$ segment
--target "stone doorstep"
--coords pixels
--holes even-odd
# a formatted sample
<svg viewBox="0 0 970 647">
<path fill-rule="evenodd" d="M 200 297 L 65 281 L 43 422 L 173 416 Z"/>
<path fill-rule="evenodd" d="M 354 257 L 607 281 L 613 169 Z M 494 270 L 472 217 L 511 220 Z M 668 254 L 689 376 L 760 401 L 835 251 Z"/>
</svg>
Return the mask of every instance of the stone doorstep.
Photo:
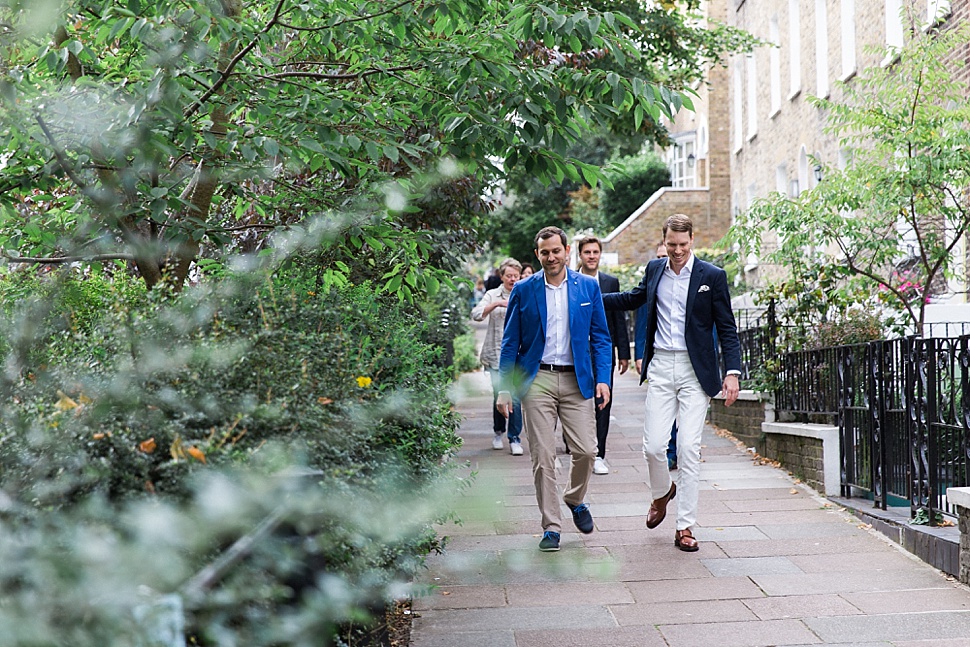
<svg viewBox="0 0 970 647">
<path fill-rule="evenodd" d="M 841 506 L 888 538 L 933 567 L 950 575 L 959 577 L 960 532 L 956 526 L 942 527 L 910 524 L 910 511 L 908 507 L 889 507 L 886 511 L 872 506 L 872 502 L 867 499 L 855 498 L 827 497 L 831 502 Z M 948 488 L 948 493 L 955 488 Z"/>
<path fill-rule="evenodd" d="M 824 495 L 829 496 L 838 496 L 841 490 L 839 428 L 836 426 L 817 424 L 786 422 L 766 422 L 761 424 L 763 433 L 770 435 L 784 435 L 814 438 L 822 441 L 823 451 L 823 469 Z"/>
</svg>

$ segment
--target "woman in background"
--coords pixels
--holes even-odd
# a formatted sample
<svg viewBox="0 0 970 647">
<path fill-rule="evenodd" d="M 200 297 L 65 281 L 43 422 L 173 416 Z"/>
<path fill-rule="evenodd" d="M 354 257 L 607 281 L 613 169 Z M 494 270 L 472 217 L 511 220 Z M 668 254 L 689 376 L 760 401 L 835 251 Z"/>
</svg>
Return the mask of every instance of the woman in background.
<svg viewBox="0 0 970 647">
<path fill-rule="evenodd" d="M 499 390 L 499 363 L 506 311 L 509 296 L 514 285 L 519 280 L 522 266 L 516 259 L 508 258 L 499 266 L 498 273 L 502 282 L 499 287 L 486 291 L 482 299 L 472 310 L 472 318 L 476 321 L 483 321 L 488 317 L 488 325 L 480 359 L 483 366 L 490 374 L 493 391 L 492 411 L 494 436 L 492 443 L 493 449 L 500 450 L 504 447 L 502 436 L 507 432 L 511 454 L 515 456 L 524 455 L 520 438 L 522 423 L 521 404 L 517 399 L 513 401 L 513 411 L 507 420 L 496 408 L 495 403 Z"/>
</svg>

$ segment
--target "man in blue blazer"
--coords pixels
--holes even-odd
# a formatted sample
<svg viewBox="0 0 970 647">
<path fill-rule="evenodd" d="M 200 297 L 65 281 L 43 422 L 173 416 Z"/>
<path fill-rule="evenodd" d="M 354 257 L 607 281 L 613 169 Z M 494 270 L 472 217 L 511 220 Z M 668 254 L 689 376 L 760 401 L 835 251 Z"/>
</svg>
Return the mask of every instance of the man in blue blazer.
<svg viewBox="0 0 970 647">
<path fill-rule="evenodd" d="M 594 398 L 601 399 L 604 405 L 610 401 L 609 381 L 611 369 L 612 346 L 598 281 L 568 269 L 569 249 L 565 232 L 556 227 L 546 227 L 536 234 L 533 246 L 543 270 L 515 284 L 509 298 L 502 344 L 499 369 L 502 388 L 495 403 L 502 415 L 508 415 L 514 390 L 521 401 L 524 426 L 532 460 L 535 487 L 544 534 L 539 546 L 542 551 L 557 551 L 560 545 L 561 519 L 555 466 L 556 426 L 559 422 L 571 451 L 570 475 L 563 499 L 571 511 L 575 525 L 583 534 L 592 532 L 594 523 L 585 498 L 597 448 Z"/>
<path fill-rule="evenodd" d="M 679 549 L 690 552 L 699 550 L 691 529 L 696 522 L 701 437 L 710 399 L 723 391 L 726 406 L 731 406 L 739 394 L 740 348 L 725 271 L 698 259 L 692 253 L 693 235 L 692 221 L 684 214 L 674 214 L 664 222 L 663 235 L 668 258 L 650 261 L 640 284 L 631 291 L 604 295 L 606 310 L 631 310 L 645 304 L 646 326 L 644 358 L 641 369 L 641 380 L 648 383 L 644 432 L 644 453 L 653 501 L 647 516 L 647 528 L 655 528 L 665 519 L 667 503 L 679 492 L 677 525 L 674 542 Z M 678 427 L 676 483 L 672 482 L 665 454 L 673 422 Z M 727 371 L 722 381 L 715 339 L 717 338 Z"/>
</svg>

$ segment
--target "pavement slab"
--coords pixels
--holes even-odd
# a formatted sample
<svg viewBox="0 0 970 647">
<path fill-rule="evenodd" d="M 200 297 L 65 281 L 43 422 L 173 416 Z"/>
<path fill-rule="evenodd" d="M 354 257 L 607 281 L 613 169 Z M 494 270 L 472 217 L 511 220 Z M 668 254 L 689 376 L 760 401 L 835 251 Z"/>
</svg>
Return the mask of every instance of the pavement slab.
<svg viewBox="0 0 970 647">
<path fill-rule="evenodd" d="M 577 533 L 564 506 L 562 550 L 554 554 L 537 551 L 541 530 L 528 454 L 522 458 L 491 449 L 490 385 L 481 372 L 461 378 L 456 408 L 466 417 L 460 431 L 465 443 L 457 456 L 458 474 L 470 479 L 470 487 L 448 504 L 463 520 L 463 525 L 443 524 L 436 529 L 449 537 L 444 554 L 430 557 L 415 585 L 411 647 L 802 647 L 819 644 L 849 647 L 970 647 L 970 590 L 919 561 L 778 467 L 756 464 L 751 454 L 709 427 L 704 431 L 697 524 L 693 530 L 701 546 L 697 553 L 683 553 L 673 546 L 674 516 L 655 530 L 644 528 L 649 495 L 641 450 L 644 391 L 634 375 L 615 376 L 612 426 L 606 454 L 612 473 L 592 476 L 588 496 L 596 528 L 590 536 Z M 560 442 L 558 483 L 566 483 L 570 460 Z"/>
<path fill-rule="evenodd" d="M 611 607 L 614 616 L 620 625 L 659 625 L 699 623 L 753 621 L 758 620 L 757 616 L 739 600 L 677 601 L 645 604 L 643 603 Z"/>
<path fill-rule="evenodd" d="M 516 647 L 587 647 L 598 645 L 613 647 L 666 647 L 666 643 L 658 631 L 652 627 L 620 627 L 609 629 L 526 631 L 515 631 Z"/>
<path fill-rule="evenodd" d="M 662 625 L 658 628 L 671 647 L 710 647 L 714 644 L 718 647 L 773 647 L 779 644 L 791 643 L 818 644 L 822 643 L 805 624 L 797 620 L 773 620 L 767 621 L 732 622 L 697 624 Z"/>
<path fill-rule="evenodd" d="M 743 600 L 744 605 L 749 609 L 761 620 L 770 620 L 832 616 L 858 615 L 864 613 L 843 597 L 832 594 L 822 594 L 820 595 L 800 595 L 769 597 Z"/>
<path fill-rule="evenodd" d="M 893 642 L 917 640 L 932 636 L 938 639 L 966 639 L 970 634 L 970 611 L 938 611 L 940 612 L 908 613 L 843 617 L 811 618 L 804 621 L 811 630 L 823 640 L 830 643 L 850 640 L 889 641 Z"/>
</svg>

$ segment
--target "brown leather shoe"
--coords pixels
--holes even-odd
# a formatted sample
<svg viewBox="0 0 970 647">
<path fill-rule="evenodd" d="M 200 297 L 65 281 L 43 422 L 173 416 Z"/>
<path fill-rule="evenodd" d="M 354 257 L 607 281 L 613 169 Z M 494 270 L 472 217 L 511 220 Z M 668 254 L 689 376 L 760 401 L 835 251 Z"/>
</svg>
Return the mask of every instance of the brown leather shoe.
<svg viewBox="0 0 970 647">
<path fill-rule="evenodd" d="M 669 501 L 675 497 L 676 493 L 676 484 L 672 483 L 670 489 L 667 494 L 660 498 L 654 500 L 651 505 L 648 512 L 646 523 L 647 528 L 652 529 L 658 526 L 665 518 L 667 505 Z"/>
<path fill-rule="evenodd" d="M 674 545 L 681 550 L 687 552 L 694 552 L 700 549 L 697 540 L 692 535 L 690 528 L 682 530 L 675 531 Z"/>
</svg>

